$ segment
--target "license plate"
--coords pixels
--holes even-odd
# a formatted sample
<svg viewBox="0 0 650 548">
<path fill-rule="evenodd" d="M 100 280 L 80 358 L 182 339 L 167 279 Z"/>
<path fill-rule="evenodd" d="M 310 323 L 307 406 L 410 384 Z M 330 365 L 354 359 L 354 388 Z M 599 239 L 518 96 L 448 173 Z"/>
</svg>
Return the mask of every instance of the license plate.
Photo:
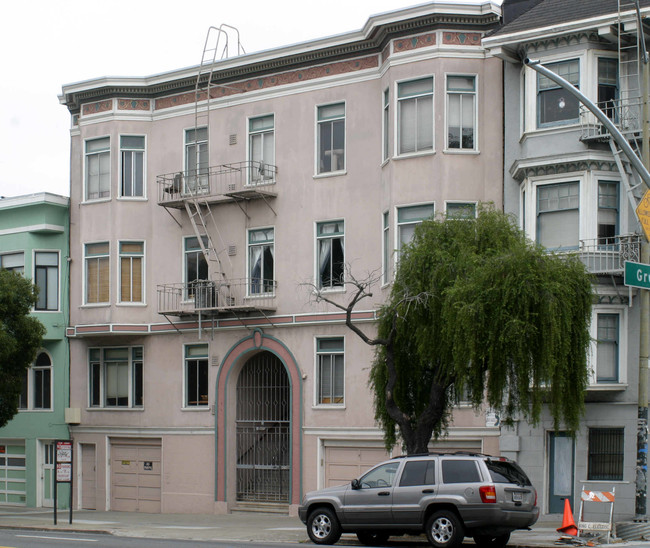
<svg viewBox="0 0 650 548">
<path fill-rule="evenodd" d="M 513 492 L 512 494 L 512 498 L 513 502 L 522 502 L 523 500 L 523 493 L 521 492 Z"/>
</svg>

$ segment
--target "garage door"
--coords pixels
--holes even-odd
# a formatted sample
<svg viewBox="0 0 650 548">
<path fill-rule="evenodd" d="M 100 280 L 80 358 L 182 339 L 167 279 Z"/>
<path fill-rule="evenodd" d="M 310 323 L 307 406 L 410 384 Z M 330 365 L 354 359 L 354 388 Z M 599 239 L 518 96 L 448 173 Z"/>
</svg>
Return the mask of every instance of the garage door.
<svg viewBox="0 0 650 548">
<path fill-rule="evenodd" d="M 340 485 L 360 476 L 364 471 L 378 463 L 390 457 L 383 447 L 344 447 L 326 444 L 324 448 L 324 487 Z"/>
<path fill-rule="evenodd" d="M 161 447 L 160 440 L 143 440 L 139 442 L 112 442 L 111 447 L 111 510 L 120 511 L 155 513 L 161 513 Z"/>
<path fill-rule="evenodd" d="M 24 442 L 8 441 L 6 442 L 0 441 L 0 504 L 15 505 L 26 505 L 26 486 L 25 449 Z"/>
</svg>

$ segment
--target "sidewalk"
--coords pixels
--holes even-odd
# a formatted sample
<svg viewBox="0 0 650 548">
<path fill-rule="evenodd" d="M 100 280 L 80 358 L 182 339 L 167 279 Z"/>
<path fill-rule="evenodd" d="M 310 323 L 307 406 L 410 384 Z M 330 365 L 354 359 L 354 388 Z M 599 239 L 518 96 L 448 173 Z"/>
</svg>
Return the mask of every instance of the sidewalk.
<svg viewBox="0 0 650 548">
<path fill-rule="evenodd" d="M 274 543 L 279 542 L 292 542 L 315 546 L 309 541 L 305 527 L 298 518 L 284 515 L 241 512 L 223 515 L 165 514 L 148 514 L 124 512 L 104 512 L 83 510 L 73 511 L 73 522 L 69 525 L 69 510 L 57 511 L 57 526 L 53 521 L 53 510 L 15 507 L 0 507 L 0 528 L 9 528 L 63 531 L 83 531 L 133 537 L 199 540 L 208 541 L 250 541 Z M 533 548 L 553 546 L 560 536 L 552 523 L 540 523 L 530 531 L 513 531 L 508 547 Z M 354 535 L 344 534 L 336 546 L 361 546 Z M 428 546 L 427 540 L 410 537 L 408 546 Z M 465 544 L 473 545 L 472 539 L 466 539 Z"/>
</svg>

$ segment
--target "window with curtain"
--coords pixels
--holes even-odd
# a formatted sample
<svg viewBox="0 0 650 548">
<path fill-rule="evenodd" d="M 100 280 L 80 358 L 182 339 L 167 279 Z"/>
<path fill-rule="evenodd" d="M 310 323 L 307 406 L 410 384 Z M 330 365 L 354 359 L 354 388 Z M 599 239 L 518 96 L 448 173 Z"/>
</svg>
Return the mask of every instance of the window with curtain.
<svg viewBox="0 0 650 548">
<path fill-rule="evenodd" d="M 447 76 L 447 149 L 476 150 L 476 76 Z"/>
<path fill-rule="evenodd" d="M 133 347 L 109 348 L 90 348 L 89 353 L 89 406 L 94 407 L 103 407 L 107 408 L 120 407 L 143 407 L 143 347 L 139 346 Z"/>
<path fill-rule="evenodd" d="M 248 255 L 249 259 L 249 295 L 271 294 L 274 290 L 274 228 L 267 228 L 265 229 L 258 229 L 249 231 L 248 245 L 249 249 Z"/>
<path fill-rule="evenodd" d="M 344 284 L 344 221 L 332 221 L 332 222 L 317 223 L 317 257 L 318 287 L 324 289 L 342 288 Z"/>
<path fill-rule="evenodd" d="M 344 340 L 341 336 L 336 338 L 318 338 L 316 342 L 317 352 L 317 405 L 327 405 L 331 404 L 342 405 L 344 402 Z"/>
<path fill-rule="evenodd" d="M 185 398 L 184 405 L 187 407 L 208 407 L 208 344 L 185 345 Z"/>
<path fill-rule="evenodd" d="M 122 164 L 120 194 L 123 197 L 144 197 L 144 178 L 145 136 L 120 136 L 120 144 L 121 160 Z"/>
<path fill-rule="evenodd" d="M 110 298 L 109 253 L 109 242 L 102 242 L 100 243 L 85 244 L 84 248 L 85 274 L 85 304 L 91 304 L 108 303 Z"/>
<path fill-rule="evenodd" d="M 547 248 L 552 250 L 561 248 L 576 249 L 579 244 L 579 181 L 537 186 L 537 242 Z"/>
<path fill-rule="evenodd" d="M 34 281 L 35 285 L 39 288 L 39 293 L 35 309 L 43 311 L 56 311 L 59 307 L 59 252 L 35 252 Z"/>
<path fill-rule="evenodd" d="M 537 73 L 537 95 L 538 127 L 544 127 L 577 122 L 579 118 L 579 103 L 578 99 L 550 79 L 543 75 Z M 570 60 L 544 64 L 547 68 L 560 76 L 578 88 L 580 84 L 580 76 L 579 59 Z"/>
<path fill-rule="evenodd" d="M 274 176 L 275 153 L 274 142 L 274 115 L 269 115 L 249 119 L 249 151 L 251 166 L 249 183 L 257 183 L 273 180 Z"/>
<path fill-rule="evenodd" d="M 398 148 L 399 154 L 407 154 L 433 150 L 433 76 L 411 81 L 399 83 L 397 92 L 398 108 Z"/>
<path fill-rule="evenodd" d="M 409 243 L 412 239 L 416 228 L 421 222 L 434 216 L 434 204 L 424 204 L 412 206 L 400 207 L 397 210 L 397 217 L 398 255 L 404 245 Z"/>
<path fill-rule="evenodd" d="M 208 171 L 209 173 L 208 132 L 206 127 L 195 129 L 189 129 L 185 131 L 185 158 L 186 176 L 184 179 L 185 185 L 183 192 L 188 194 L 203 193 L 209 191 Z"/>
<path fill-rule="evenodd" d="M 345 103 L 339 103 L 322 106 L 317 107 L 317 139 L 318 159 L 317 174 L 341 171 L 345 169 Z"/>
<path fill-rule="evenodd" d="M 143 286 L 144 274 L 144 242 L 139 241 L 130 241 L 128 242 L 119 242 L 120 280 L 120 302 L 125 303 L 140 303 L 144 302 Z"/>
<path fill-rule="evenodd" d="M 0 268 L 7 270 L 16 272 L 24 275 L 24 252 L 16 252 L 14 253 L 8 253 L 0 255 Z"/>
<path fill-rule="evenodd" d="M 597 315 L 597 334 L 596 367 L 596 379 L 597 383 L 615 383 L 619 382 L 619 314 L 604 313 Z"/>
<path fill-rule="evenodd" d="M 110 137 L 103 137 L 103 138 L 88 140 L 85 143 L 85 200 L 90 201 L 110 197 Z"/>
<path fill-rule="evenodd" d="M 184 239 L 184 272 L 186 288 L 186 293 L 185 298 L 191 300 L 195 298 L 195 288 L 202 286 L 201 282 L 208 280 L 209 276 L 208 265 L 197 237 L 189 237 Z M 209 243 L 206 236 L 202 236 L 203 247 L 207 247 Z"/>
</svg>

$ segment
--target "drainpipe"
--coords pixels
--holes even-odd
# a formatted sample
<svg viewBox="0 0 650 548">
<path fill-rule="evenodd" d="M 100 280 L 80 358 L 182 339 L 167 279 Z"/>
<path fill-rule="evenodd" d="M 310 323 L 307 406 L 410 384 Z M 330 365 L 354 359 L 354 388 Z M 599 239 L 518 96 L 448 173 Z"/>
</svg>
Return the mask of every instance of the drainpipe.
<svg viewBox="0 0 650 548">
<path fill-rule="evenodd" d="M 635 521 L 646 521 L 647 475 L 648 401 L 648 363 L 650 340 L 650 294 L 648 290 L 640 289 L 640 320 L 638 400 L 636 488 L 635 503 Z M 524 59 L 524 64 L 555 82 L 574 96 L 591 111 L 607 129 L 616 143 L 626 156 L 645 184 L 650 190 L 650 174 L 646 166 L 650 166 L 650 154 L 648 122 L 649 107 L 648 102 L 648 87 L 649 67 L 645 49 L 643 55 L 643 75 L 642 80 L 643 106 L 642 161 L 635 153 L 624 136 L 602 110 L 570 83 L 544 66 L 537 60 Z M 650 261 L 650 246 L 644 237 L 641 241 L 641 262 L 647 265 Z"/>
</svg>

